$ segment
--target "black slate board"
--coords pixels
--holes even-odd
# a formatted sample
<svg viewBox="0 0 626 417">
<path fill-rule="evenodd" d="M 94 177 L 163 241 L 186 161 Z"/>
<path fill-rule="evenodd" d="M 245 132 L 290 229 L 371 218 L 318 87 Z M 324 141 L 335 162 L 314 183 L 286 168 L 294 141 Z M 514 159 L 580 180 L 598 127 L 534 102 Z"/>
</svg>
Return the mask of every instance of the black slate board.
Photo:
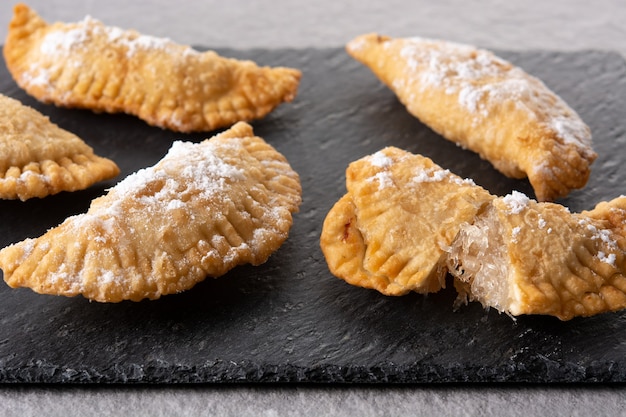
<svg viewBox="0 0 626 417">
<path fill-rule="evenodd" d="M 414 295 L 392 298 L 348 285 L 329 274 L 318 244 L 322 221 L 333 203 L 345 192 L 344 171 L 348 163 L 391 144 L 424 155 L 461 176 L 469 177 L 500 196 L 516 189 L 532 195 L 528 182 L 506 179 L 474 154 L 442 139 L 412 117 L 367 69 L 350 59 L 342 49 L 218 51 L 225 55 L 253 59 L 262 64 L 296 66 L 304 71 L 298 99 L 282 106 L 263 121 L 254 122 L 255 131 L 284 154 L 302 177 L 304 200 L 287 243 L 262 267 L 239 267 L 220 279 L 209 279 L 187 292 L 141 303 L 98 304 L 82 299 L 38 295 L 27 289 L 12 290 L 0 284 L 0 382 L 77 383 L 331 382 L 383 383 L 461 382 L 626 382 L 626 311 L 564 322 L 550 317 L 521 317 L 516 321 L 474 303 L 454 313 L 451 306 L 456 292 L 451 288 L 429 296 Z M 618 54 L 590 51 L 571 53 L 536 51 L 514 53 L 501 51 L 501 55 L 541 78 L 575 108 L 592 128 L 598 157 L 588 187 L 561 201 L 575 211 L 591 208 L 599 201 L 625 193 L 626 63 Z M 0 65 L 0 91 L 42 111 L 55 122 L 85 139 L 96 151 L 117 161 L 123 171 L 120 178 L 161 158 L 174 139 L 198 141 L 213 134 L 182 135 L 147 126 L 133 117 L 56 108 L 36 102 L 20 90 Z M 91 199 L 115 183 L 117 179 L 82 191 L 29 202 L 0 201 L 0 246 L 41 234 L 69 215 L 85 211 Z"/>
</svg>

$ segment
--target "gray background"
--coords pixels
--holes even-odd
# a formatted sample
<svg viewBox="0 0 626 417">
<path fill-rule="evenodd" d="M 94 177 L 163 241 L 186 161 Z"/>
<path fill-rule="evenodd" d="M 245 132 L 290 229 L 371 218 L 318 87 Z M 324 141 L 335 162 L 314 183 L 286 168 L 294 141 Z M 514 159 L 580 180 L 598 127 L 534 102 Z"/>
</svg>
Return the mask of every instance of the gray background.
<svg viewBox="0 0 626 417">
<path fill-rule="evenodd" d="M 424 0 L 348 1 L 329 0 L 304 2 L 281 0 L 248 1 L 242 0 L 133 1 L 125 0 L 32 0 L 27 3 L 49 21 L 75 21 L 90 15 L 110 25 L 136 29 L 146 34 L 168 37 L 177 42 L 208 47 L 261 48 L 339 47 L 358 34 L 374 31 L 395 36 L 430 36 L 476 44 L 488 48 L 513 50 L 548 49 L 565 51 L 595 49 L 617 51 L 626 57 L 626 3 L 617 0 L 575 1 L 516 1 L 495 0 L 472 2 L 465 0 L 429 1 Z M 531 416 L 548 415 L 624 415 L 626 407 L 625 389 L 620 386 L 511 386 L 505 385 L 469 386 L 407 386 L 385 387 L 359 386 L 229 386 L 136 387 L 54 387 L 0 386 L 0 415 L 229 415 L 248 416 L 335 415 L 485 415 Z M 5 38 L 13 1 L 0 0 L 0 37 Z"/>
</svg>

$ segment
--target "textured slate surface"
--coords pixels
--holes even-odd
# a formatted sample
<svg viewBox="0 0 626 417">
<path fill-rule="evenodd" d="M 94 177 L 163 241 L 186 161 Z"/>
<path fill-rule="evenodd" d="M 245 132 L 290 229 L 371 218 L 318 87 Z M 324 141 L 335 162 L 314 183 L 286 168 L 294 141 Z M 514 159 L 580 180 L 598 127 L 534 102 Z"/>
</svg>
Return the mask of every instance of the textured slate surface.
<svg viewBox="0 0 626 417">
<path fill-rule="evenodd" d="M 254 123 L 255 131 L 282 152 L 302 177 L 304 201 L 287 243 L 261 267 L 240 267 L 223 277 L 206 281 L 187 292 L 141 303 L 98 304 L 82 299 L 38 295 L 26 289 L 12 290 L 0 284 L 0 382 L 85 383 L 294 382 L 422 383 L 426 382 L 626 382 L 626 312 L 564 322 L 548 317 L 521 317 L 516 321 L 475 304 L 452 312 L 453 288 L 425 297 L 417 294 L 394 298 L 348 285 L 329 274 L 318 244 L 322 221 L 330 207 L 344 192 L 344 171 L 349 162 L 390 144 L 427 155 L 441 165 L 502 195 L 516 189 L 533 195 L 527 182 L 506 179 L 475 155 L 443 140 L 406 113 L 390 91 L 381 85 L 368 70 L 353 61 L 340 49 L 278 50 L 220 51 L 226 55 L 249 58 L 268 65 L 287 65 L 302 68 L 304 75 L 296 102 L 282 106 L 266 119 Z M 499 52 L 503 56 L 541 78 L 577 110 L 593 130 L 598 157 L 588 187 L 561 201 L 575 211 L 593 207 L 599 201 L 625 193 L 626 168 L 622 167 L 626 137 L 626 64 L 618 54 L 588 51 L 573 53 L 533 51 L 519 53 Z M 62 109 L 40 104 L 20 91 L 1 64 L 0 91 L 37 108 L 61 126 L 80 135 L 101 154 L 116 160 L 123 170 L 120 178 L 161 158 L 174 139 L 200 140 L 211 134 L 182 135 L 153 128 L 129 116 L 96 114 L 86 111 Z M 30 202 L 0 201 L 0 246 L 41 234 L 69 215 L 85 211 L 92 199 L 118 180 L 83 191 Z"/>
</svg>

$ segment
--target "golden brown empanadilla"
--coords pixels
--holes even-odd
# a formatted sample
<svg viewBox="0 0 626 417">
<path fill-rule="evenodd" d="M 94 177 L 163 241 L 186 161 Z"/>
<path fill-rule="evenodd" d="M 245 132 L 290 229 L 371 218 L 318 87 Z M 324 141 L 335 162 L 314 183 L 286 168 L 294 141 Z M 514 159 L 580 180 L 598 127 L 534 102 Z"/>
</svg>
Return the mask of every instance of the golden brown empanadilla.
<svg viewBox="0 0 626 417">
<path fill-rule="evenodd" d="M 471 299 L 510 315 L 534 314 L 551 315 L 563 320 L 626 308 L 626 196 L 598 204 L 594 210 L 575 214 L 559 204 L 534 201 L 518 191 L 501 198 L 490 195 L 486 190 L 439 167 L 427 158 L 391 147 L 349 164 L 346 175 L 348 192 L 329 210 L 324 222 L 319 242 L 331 273 L 353 285 L 374 289 L 386 295 L 401 295 L 411 291 L 421 293 L 436 292 L 444 286 L 446 273 L 451 271 L 459 296 L 456 305 Z"/>
<path fill-rule="evenodd" d="M 622 197 L 600 204 L 591 212 L 571 213 L 563 206 L 551 203 L 539 203 L 518 192 L 502 198 L 495 199 L 489 207 L 475 219 L 474 224 L 464 224 L 450 249 L 448 264 L 457 284 L 461 302 L 467 296 L 472 300 L 480 301 L 485 307 L 491 307 L 514 316 L 525 314 L 553 315 L 563 320 L 626 308 L 626 262 L 625 258 L 626 242 L 624 231 L 626 220 L 626 198 Z"/>
<path fill-rule="evenodd" d="M 119 169 L 114 161 L 95 155 L 93 149 L 77 136 L 59 127 L 38 111 L 0 93 L 0 199 L 25 199 L 41 198 L 64 191 L 82 190 L 97 182 L 112 178 L 119 174 Z"/>
<path fill-rule="evenodd" d="M 504 174 L 514 178 L 528 178 L 539 201 L 551 201 L 567 195 L 571 190 L 581 188 L 587 183 L 590 173 L 590 166 L 597 157 L 591 146 L 591 131 L 573 109 L 541 81 L 521 69 L 485 50 L 457 43 L 420 38 L 392 38 L 375 34 L 368 34 L 357 37 L 347 44 L 347 53 L 371 69 L 374 74 L 394 92 L 410 113 L 444 137 L 476 152 Z"/>
<path fill-rule="evenodd" d="M 413 291 L 421 293 L 436 292 L 445 285 L 446 263 L 445 250 L 452 242 L 462 224 L 472 220 L 478 211 L 493 198 L 486 190 L 443 169 L 427 158 L 409 153 L 393 147 L 389 147 L 350 164 L 346 172 L 347 194 L 339 200 L 326 217 L 322 230 L 320 244 L 332 273 L 354 285 L 375 289 L 386 295 L 401 295 Z"/>
<path fill-rule="evenodd" d="M 259 67 L 254 62 L 225 58 L 212 51 L 201 52 L 166 39 L 153 37 L 104 25 L 98 21 L 89 17 L 78 23 L 60 23 L 48 24 L 26 5 L 17 4 L 4 48 L 4 56 L 9 70 L 18 85 L 40 101 L 66 107 L 88 108 L 95 111 L 122 112 L 135 115 L 150 124 L 181 132 L 206 131 L 229 126 L 238 121 L 246 121 L 263 117 L 284 101 L 291 101 L 297 93 L 301 72 L 295 69 L 280 67 Z"/>
<path fill-rule="evenodd" d="M 292 223 L 292 213 L 297 212 L 301 199 L 301 188 L 299 178 L 282 155 L 262 139 L 253 135 L 252 127 L 241 121 L 229 130 L 201 143 L 175 142 L 165 157 L 152 167 L 140 170 L 121 181 L 105 195 L 94 200 L 86 213 L 67 218 L 63 223 L 35 239 L 27 239 L 0 250 L 0 267 L 4 273 L 4 279 L 10 287 L 28 287 L 39 293 L 72 296 L 81 294 L 88 299 L 103 302 L 150 299 L 187 290 L 208 276 L 216 277 L 224 274 L 235 266 L 246 263 L 257 265 L 264 262 L 286 239 Z"/>
</svg>

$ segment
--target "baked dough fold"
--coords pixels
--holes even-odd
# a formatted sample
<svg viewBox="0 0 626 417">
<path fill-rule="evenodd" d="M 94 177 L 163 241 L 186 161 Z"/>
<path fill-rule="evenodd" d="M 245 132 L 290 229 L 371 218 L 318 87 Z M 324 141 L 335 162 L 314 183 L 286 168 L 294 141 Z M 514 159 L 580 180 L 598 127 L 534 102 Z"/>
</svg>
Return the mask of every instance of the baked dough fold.
<svg viewBox="0 0 626 417">
<path fill-rule="evenodd" d="M 200 52 L 164 38 L 158 38 L 119 28 L 107 26 L 89 16 L 77 23 L 47 23 L 26 5 L 19 4 L 14 7 L 14 14 L 3 51 L 8 69 L 19 86 L 40 101 L 66 107 L 84 108 L 113 113 L 122 112 L 135 115 L 150 124 L 180 132 L 207 131 L 230 126 L 236 122 L 262 118 L 283 102 L 290 101 L 295 97 L 301 76 L 300 70 L 282 67 L 260 67 L 252 61 L 225 58 L 212 51 Z"/>
<path fill-rule="evenodd" d="M 111 160 L 94 154 L 93 149 L 77 136 L 51 122 L 48 117 L 12 98 L 0 94 L 0 199 L 24 199 L 41 198 L 64 191 L 75 191 L 85 189 L 97 182 L 112 178 L 119 174 L 119 167 Z"/>
<path fill-rule="evenodd" d="M 346 45 L 346 49 L 351 56 L 368 67 L 378 78 L 394 92 L 410 113 L 445 138 L 477 153 L 505 175 L 514 178 L 528 178 L 539 201 L 552 201 L 565 196 L 573 189 L 582 188 L 588 181 L 591 165 L 597 156 L 591 145 L 591 133 L 589 128 L 569 105 L 537 78 L 488 51 L 457 43 L 421 38 L 393 38 L 376 34 L 360 35 Z"/>
<path fill-rule="evenodd" d="M 300 179 L 284 157 L 262 139 L 253 135 L 252 128 L 242 121 L 229 130 L 201 143 L 175 142 L 165 157 L 154 166 L 140 170 L 121 181 L 105 195 L 93 200 L 88 212 L 67 218 L 63 223 L 35 239 L 27 239 L 0 250 L 0 267 L 4 273 L 4 279 L 10 287 L 28 287 L 39 293 L 72 296 L 81 294 L 88 299 L 103 302 L 150 299 L 187 290 L 207 277 L 218 277 L 240 264 L 262 264 L 285 241 L 292 224 L 292 213 L 297 212 L 301 199 Z"/>
</svg>

